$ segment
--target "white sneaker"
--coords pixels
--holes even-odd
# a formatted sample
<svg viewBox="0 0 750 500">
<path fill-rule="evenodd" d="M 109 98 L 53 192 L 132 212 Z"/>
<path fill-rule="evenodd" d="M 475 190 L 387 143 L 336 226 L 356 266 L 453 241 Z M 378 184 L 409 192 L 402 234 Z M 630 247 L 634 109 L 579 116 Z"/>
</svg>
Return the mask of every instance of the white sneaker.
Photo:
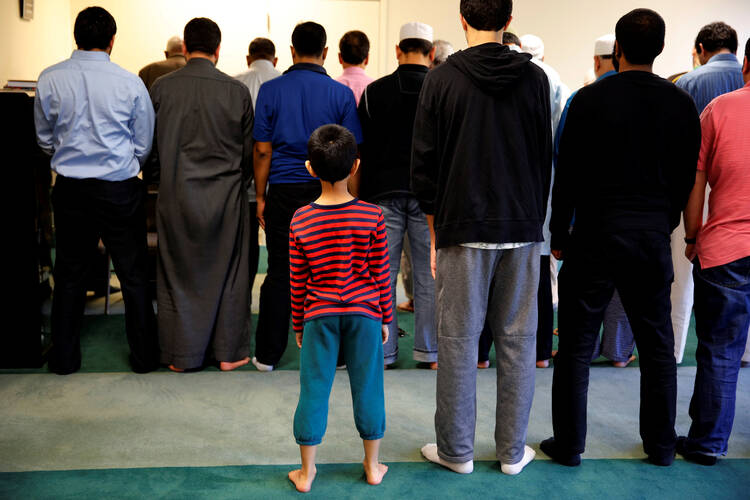
<svg viewBox="0 0 750 500">
<path fill-rule="evenodd" d="M 524 455 L 521 460 L 517 463 L 513 464 L 501 464 L 501 470 L 504 474 L 511 475 L 516 475 L 520 473 L 526 465 L 532 461 L 535 457 L 535 451 L 531 448 L 529 446 L 525 446 L 524 451 Z"/>
<path fill-rule="evenodd" d="M 258 371 L 263 372 L 270 372 L 274 370 L 274 366 L 272 365 L 267 365 L 259 362 L 256 357 L 253 357 L 251 361 Z"/>
</svg>

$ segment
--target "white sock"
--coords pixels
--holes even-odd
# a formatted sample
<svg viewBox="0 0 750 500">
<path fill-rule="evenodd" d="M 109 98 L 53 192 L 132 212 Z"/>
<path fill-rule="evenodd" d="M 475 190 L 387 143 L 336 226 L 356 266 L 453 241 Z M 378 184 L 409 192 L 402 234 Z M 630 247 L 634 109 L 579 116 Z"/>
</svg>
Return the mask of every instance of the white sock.
<svg viewBox="0 0 750 500">
<path fill-rule="evenodd" d="M 255 366 L 258 371 L 264 372 L 268 372 L 273 371 L 274 367 L 273 365 L 267 365 L 259 362 L 256 357 L 253 357 L 252 360 L 253 365 Z"/>
<path fill-rule="evenodd" d="M 473 472 L 473 459 L 463 463 L 454 463 L 446 461 L 439 457 L 437 450 L 437 445 L 433 442 L 422 447 L 421 450 L 422 455 L 428 460 L 443 466 L 459 474 L 468 474 Z"/>
<path fill-rule="evenodd" d="M 524 454 L 521 460 L 514 464 L 501 464 L 501 470 L 504 474 L 511 475 L 515 475 L 521 472 L 525 466 L 533 460 L 536 454 L 534 450 L 528 446 L 525 446 L 524 450 Z"/>
</svg>

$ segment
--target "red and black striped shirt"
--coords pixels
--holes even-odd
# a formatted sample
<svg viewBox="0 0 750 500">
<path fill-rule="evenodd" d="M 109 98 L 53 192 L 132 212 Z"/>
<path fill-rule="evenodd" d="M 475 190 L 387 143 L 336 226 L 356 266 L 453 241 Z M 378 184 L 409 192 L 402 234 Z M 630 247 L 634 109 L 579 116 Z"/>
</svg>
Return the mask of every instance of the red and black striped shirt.
<svg viewBox="0 0 750 500">
<path fill-rule="evenodd" d="M 361 315 L 387 323 L 393 320 L 387 239 L 384 217 L 380 207 L 355 199 L 344 204 L 324 206 L 313 203 L 297 210 L 290 224 L 290 273 L 293 328 L 297 332 L 302 332 L 304 321 L 318 317 L 336 315 Z"/>
</svg>

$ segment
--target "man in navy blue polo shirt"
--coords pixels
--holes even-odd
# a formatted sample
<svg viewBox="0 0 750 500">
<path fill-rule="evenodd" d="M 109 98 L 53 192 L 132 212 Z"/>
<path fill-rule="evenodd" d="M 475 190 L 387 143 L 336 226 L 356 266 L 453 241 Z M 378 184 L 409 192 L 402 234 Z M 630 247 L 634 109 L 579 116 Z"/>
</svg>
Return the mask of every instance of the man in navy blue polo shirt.
<svg viewBox="0 0 750 500">
<path fill-rule="evenodd" d="M 322 66 L 327 54 L 325 29 L 314 21 L 297 24 L 292 35 L 292 51 L 293 65 L 280 77 L 262 84 L 258 95 L 253 135 L 255 140 L 254 167 L 256 185 L 257 217 L 265 231 L 268 254 L 268 272 L 261 289 L 259 319 L 256 331 L 256 350 L 253 364 L 261 371 L 271 371 L 286 350 L 291 309 L 289 265 L 289 228 L 292 217 L 297 209 L 316 199 L 320 194 L 320 182 L 308 173 L 305 167 L 309 135 L 320 126 L 333 123 L 347 127 L 361 144 L 362 136 L 354 96 L 350 89 L 330 78 Z"/>
</svg>

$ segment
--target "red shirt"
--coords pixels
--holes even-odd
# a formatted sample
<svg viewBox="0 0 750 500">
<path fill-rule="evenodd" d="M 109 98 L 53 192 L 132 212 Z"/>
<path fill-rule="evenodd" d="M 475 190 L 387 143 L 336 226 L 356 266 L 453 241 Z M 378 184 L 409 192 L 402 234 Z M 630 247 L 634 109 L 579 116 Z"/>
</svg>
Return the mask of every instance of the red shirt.
<svg viewBox="0 0 750 500">
<path fill-rule="evenodd" d="M 742 88 L 718 97 L 705 108 L 701 116 L 702 143 L 698 165 L 698 171 L 705 171 L 710 186 L 708 219 L 697 235 L 697 251 L 702 269 L 723 265 L 750 256 L 750 82 Z"/>
<path fill-rule="evenodd" d="M 297 210 L 290 225 L 290 272 L 293 327 L 296 332 L 302 332 L 304 321 L 318 317 L 337 315 L 362 315 L 388 324 L 393 321 L 388 249 L 385 223 L 381 209 L 374 205 L 355 199 L 344 204 L 325 206 L 313 203 Z"/>
</svg>

